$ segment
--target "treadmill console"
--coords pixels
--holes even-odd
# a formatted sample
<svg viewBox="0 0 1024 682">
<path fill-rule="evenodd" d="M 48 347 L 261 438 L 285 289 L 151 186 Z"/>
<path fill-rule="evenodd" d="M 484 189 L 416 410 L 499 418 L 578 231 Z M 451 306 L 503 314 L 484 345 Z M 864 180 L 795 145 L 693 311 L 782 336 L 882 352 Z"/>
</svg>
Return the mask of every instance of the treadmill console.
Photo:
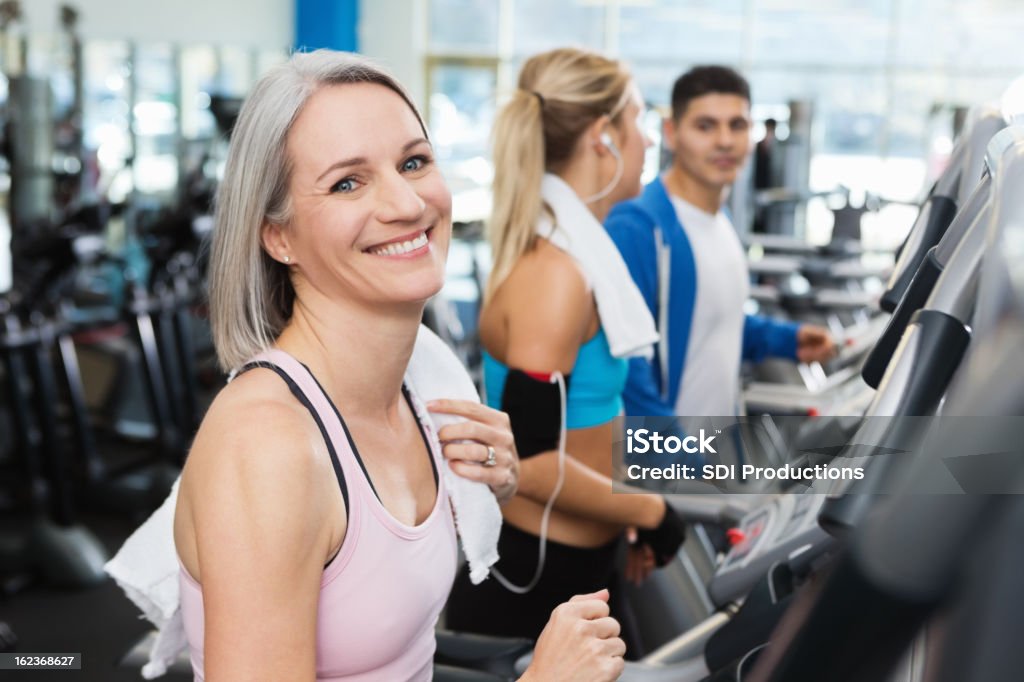
<svg viewBox="0 0 1024 682">
<path fill-rule="evenodd" d="M 766 505 L 747 514 L 739 524 L 740 540 L 730 550 L 710 581 L 708 591 L 713 603 L 720 607 L 747 594 L 749 590 L 768 570 L 775 562 L 787 560 L 791 554 L 808 546 L 814 547 L 830 544 L 830 537 L 817 523 L 818 514 L 828 496 L 821 494 L 789 494 L 775 498 Z"/>
</svg>

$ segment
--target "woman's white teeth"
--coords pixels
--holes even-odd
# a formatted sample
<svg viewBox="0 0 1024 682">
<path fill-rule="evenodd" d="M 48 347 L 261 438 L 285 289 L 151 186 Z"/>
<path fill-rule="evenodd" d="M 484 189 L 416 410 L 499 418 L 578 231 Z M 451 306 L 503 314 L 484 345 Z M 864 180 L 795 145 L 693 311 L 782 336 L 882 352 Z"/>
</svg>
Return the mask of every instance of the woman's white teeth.
<svg viewBox="0 0 1024 682">
<path fill-rule="evenodd" d="M 425 231 L 413 240 L 397 243 L 392 243 L 380 248 L 373 249 L 372 253 L 379 255 L 399 255 L 407 253 L 423 247 L 429 242 Z"/>
</svg>

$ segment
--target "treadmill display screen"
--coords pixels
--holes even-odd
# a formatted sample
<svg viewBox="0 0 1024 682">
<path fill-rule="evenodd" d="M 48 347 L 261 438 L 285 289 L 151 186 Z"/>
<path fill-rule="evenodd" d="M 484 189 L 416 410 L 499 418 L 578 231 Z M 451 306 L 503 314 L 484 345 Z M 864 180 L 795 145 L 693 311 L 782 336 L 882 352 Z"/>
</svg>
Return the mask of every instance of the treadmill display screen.
<svg viewBox="0 0 1024 682">
<path fill-rule="evenodd" d="M 733 564 L 738 562 L 748 555 L 755 545 L 766 528 L 770 515 L 768 511 L 764 510 L 744 522 L 742 528 L 744 535 L 743 540 L 736 545 L 732 547 L 727 564 Z"/>
</svg>

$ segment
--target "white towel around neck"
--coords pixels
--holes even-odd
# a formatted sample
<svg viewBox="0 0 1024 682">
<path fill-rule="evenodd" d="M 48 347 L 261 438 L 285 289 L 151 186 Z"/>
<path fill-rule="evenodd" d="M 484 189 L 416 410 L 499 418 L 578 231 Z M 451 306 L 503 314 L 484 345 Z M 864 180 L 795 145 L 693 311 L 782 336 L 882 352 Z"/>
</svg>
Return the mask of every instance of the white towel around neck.
<svg viewBox="0 0 1024 682">
<path fill-rule="evenodd" d="M 536 232 L 573 257 L 582 268 L 593 288 L 599 317 L 613 356 L 620 358 L 635 356 L 652 357 L 654 345 L 659 338 L 654 321 L 617 248 L 607 232 L 567 183 L 556 175 L 548 173 L 542 179 L 542 198 L 554 213 L 554 224 L 546 214 L 538 221 Z"/>
<path fill-rule="evenodd" d="M 178 575 L 179 570 L 173 535 L 173 523 L 178 487 L 176 481 L 170 495 L 157 511 L 131 535 L 105 568 L 131 600 L 158 629 L 158 634 L 151 648 L 149 661 L 142 669 L 143 678 L 150 679 L 163 675 L 187 644 L 181 617 Z M 502 518 L 495 496 L 486 485 L 455 475 L 445 462 L 443 473 L 451 502 L 461 546 L 469 565 L 471 583 L 478 584 L 488 576 L 491 567 L 498 559 L 497 544 Z M 479 396 L 465 369 L 448 346 L 428 328 L 421 326 L 405 377 L 414 394 L 424 403 L 441 398 L 479 401 Z M 462 419 L 448 414 L 430 413 L 435 434 L 445 425 Z"/>
</svg>

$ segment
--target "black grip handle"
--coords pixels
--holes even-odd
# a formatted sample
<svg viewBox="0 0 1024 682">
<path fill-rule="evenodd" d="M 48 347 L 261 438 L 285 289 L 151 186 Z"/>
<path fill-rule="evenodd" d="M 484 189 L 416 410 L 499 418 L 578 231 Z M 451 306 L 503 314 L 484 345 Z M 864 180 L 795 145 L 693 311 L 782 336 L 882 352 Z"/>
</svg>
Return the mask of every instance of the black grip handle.
<svg viewBox="0 0 1024 682">
<path fill-rule="evenodd" d="M 956 215 L 957 207 L 955 200 L 946 196 L 933 195 L 921 211 L 928 211 L 927 221 L 924 228 L 924 235 L 915 252 L 908 255 L 909 261 L 880 299 L 879 305 L 886 313 L 895 311 L 911 284 L 927 254 L 941 239 Z"/>
<path fill-rule="evenodd" d="M 882 334 L 868 355 L 861 371 L 862 379 L 873 388 L 878 388 L 894 352 L 914 313 L 922 308 L 932 291 L 943 269 L 935 254 L 936 248 L 932 247 L 925 256 L 900 302 Z"/>
</svg>

